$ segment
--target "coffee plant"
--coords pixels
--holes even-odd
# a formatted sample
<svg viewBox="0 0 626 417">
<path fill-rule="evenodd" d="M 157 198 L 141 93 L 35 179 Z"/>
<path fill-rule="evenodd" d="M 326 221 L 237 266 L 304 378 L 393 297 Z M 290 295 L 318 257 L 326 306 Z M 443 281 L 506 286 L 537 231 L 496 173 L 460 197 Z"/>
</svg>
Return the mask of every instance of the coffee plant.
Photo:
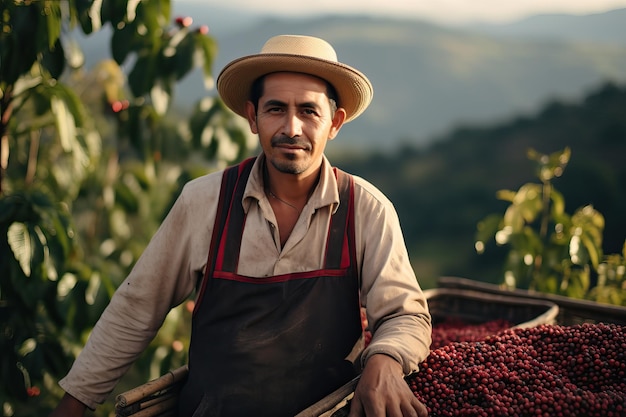
<svg viewBox="0 0 626 417">
<path fill-rule="evenodd" d="M 0 404 L 3 416 L 19 417 L 42 416 L 54 406 L 62 393 L 56 382 L 65 375 L 114 291 L 128 273 L 186 181 L 246 155 L 251 145 L 246 129 L 219 99 L 208 96 L 197 104 L 188 120 L 172 113 L 177 83 L 194 70 L 201 70 L 206 91 L 213 85 L 212 64 L 218 48 L 206 25 L 195 25 L 191 16 L 171 17 L 171 0 L 114 1 L 2 0 L 0 19 L 0 351 Z M 181 331 L 188 313 L 181 308 L 172 312 L 153 344 L 148 348 L 131 373 L 142 383 L 185 361 L 186 333 Z M 110 33 L 110 57 L 89 69 L 77 40 L 78 36 L 102 36 Z M 96 412 L 105 415 L 104 407 Z"/>
<path fill-rule="evenodd" d="M 541 183 L 525 183 L 517 191 L 501 190 L 497 193 L 498 199 L 510 203 L 503 214 L 491 214 L 478 223 L 475 247 L 479 254 L 484 252 L 489 243 L 509 247 L 505 262 L 503 285 L 509 289 L 520 288 L 626 306 L 626 283 L 624 271 L 626 267 L 626 241 L 621 254 L 603 255 L 602 243 L 605 224 L 603 215 L 591 205 L 580 207 L 571 215 L 566 212 L 564 197 L 554 186 L 553 180 L 562 175 L 571 157 L 571 149 L 566 149 L 547 155 L 530 149 L 527 156 L 536 163 L 536 173 Z"/>
</svg>

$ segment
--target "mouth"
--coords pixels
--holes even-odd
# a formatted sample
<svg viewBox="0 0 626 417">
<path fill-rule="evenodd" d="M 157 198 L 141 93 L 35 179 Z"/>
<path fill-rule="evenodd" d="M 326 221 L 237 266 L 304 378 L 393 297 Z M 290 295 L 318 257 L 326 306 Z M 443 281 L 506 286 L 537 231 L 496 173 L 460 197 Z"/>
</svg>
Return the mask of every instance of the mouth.
<svg viewBox="0 0 626 417">
<path fill-rule="evenodd" d="M 277 145 L 274 147 L 285 151 L 303 151 L 307 150 L 307 148 L 302 146 L 292 145 Z"/>
<path fill-rule="evenodd" d="M 287 138 L 276 138 L 272 140 L 271 146 L 275 148 L 288 152 L 307 151 L 311 150 L 311 146 L 308 142 L 301 139 Z"/>
</svg>

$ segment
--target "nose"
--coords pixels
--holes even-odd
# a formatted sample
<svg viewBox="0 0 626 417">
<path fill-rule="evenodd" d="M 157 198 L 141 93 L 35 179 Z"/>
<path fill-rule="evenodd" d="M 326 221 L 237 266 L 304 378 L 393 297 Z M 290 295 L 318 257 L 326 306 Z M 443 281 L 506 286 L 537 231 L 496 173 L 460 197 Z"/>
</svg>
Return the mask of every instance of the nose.
<svg viewBox="0 0 626 417">
<path fill-rule="evenodd" d="M 298 113 L 294 111 L 289 111 L 285 113 L 285 120 L 283 126 L 283 130 L 282 134 L 291 138 L 297 137 L 302 135 L 303 121 L 298 117 Z"/>
</svg>

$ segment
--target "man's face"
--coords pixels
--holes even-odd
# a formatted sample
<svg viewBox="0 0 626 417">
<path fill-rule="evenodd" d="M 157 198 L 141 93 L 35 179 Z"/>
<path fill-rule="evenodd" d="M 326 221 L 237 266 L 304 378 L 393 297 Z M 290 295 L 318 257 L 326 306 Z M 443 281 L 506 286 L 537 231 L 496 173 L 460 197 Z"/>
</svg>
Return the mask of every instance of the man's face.
<svg viewBox="0 0 626 417">
<path fill-rule="evenodd" d="M 259 100 L 256 112 L 252 102 L 247 103 L 247 114 L 252 132 L 258 134 L 261 146 L 267 159 L 274 168 L 283 173 L 306 176 L 319 170 L 327 141 L 334 139 L 345 119 L 345 111 L 340 108 L 332 115 L 326 83 L 319 78 L 299 73 L 281 72 L 265 76 L 263 93 Z"/>
</svg>

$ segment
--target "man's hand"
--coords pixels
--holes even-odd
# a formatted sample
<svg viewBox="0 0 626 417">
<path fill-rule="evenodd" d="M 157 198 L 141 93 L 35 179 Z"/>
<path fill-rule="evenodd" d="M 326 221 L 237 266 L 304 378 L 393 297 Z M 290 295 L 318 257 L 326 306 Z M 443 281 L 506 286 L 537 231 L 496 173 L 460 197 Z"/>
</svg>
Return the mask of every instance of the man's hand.
<svg viewBox="0 0 626 417">
<path fill-rule="evenodd" d="M 426 407 L 417 399 L 404 379 L 401 365 L 391 357 L 383 354 L 376 354 L 368 359 L 357 386 L 351 403 L 349 417 L 427 417 L 428 413 Z"/>
<path fill-rule="evenodd" d="M 61 400 L 57 406 L 55 410 L 53 410 L 49 417 L 83 417 L 85 412 L 86 408 L 85 404 L 84 404 L 69 394 L 66 393 Z"/>
</svg>

